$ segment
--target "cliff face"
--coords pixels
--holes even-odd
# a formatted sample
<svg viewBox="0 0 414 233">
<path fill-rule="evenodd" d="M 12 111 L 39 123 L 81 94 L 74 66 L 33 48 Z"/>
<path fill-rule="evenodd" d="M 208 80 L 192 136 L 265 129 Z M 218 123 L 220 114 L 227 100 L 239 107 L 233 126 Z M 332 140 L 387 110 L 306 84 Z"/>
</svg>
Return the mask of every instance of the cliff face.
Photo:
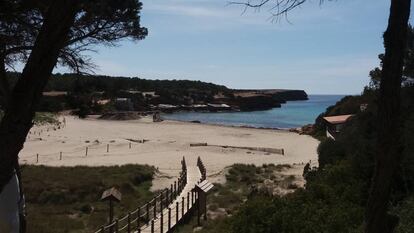
<svg viewBox="0 0 414 233">
<path fill-rule="evenodd" d="M 264 110 L 268 109 L 281 107 L 281 103 L 277 101 L 276 102 L 272 96 L 263 95 L 259 95 L 257 96 L 241 97 L 237 97 L 234 102 L 233 105 L 237 106 L 241 111 L 247 111 Z"/>
<path fill-rule="evenodd" d="M 304 100 L 308 100 L 308 97 L 305 91 L 301 90 L 287 90 L 285 91 L 277 92 L 274 94 L 272 95 L 274 96 L 281 99 L 285 101 L 289 101 Z"/>
<path fill-rule="evenodd" d="M 240 109 L 241 111 L 245 111 L 266 110 L 273 108 L 281 107 L 281 104 L 287 101 L 306 100 L 308 99 L 306 92 L 302 90 L 286 90 L 273 89 L 269 90 L 233 90 L 234 98 L 230 99 L 221 99 L 221 102 L 228 104 Z"/>
</svg>

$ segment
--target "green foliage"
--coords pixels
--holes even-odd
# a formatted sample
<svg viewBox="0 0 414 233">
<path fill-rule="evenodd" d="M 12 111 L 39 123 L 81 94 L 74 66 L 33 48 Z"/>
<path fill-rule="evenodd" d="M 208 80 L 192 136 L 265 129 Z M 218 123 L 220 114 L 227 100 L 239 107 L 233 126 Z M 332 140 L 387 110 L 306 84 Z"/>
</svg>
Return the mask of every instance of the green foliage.
<svg viewBox="0 0 414 233">
<path fill-rule="evenodd" d="M 327 110 L 326 114 L 345 114 L 357 107 L 362 102 L 369 101 L 369 106 L 366 111 L 358 113 L 343 129 L 340 136 L 334 141 L 327 139 L 323 140 L 318 148 L 319 160 L 319 168 L 308 170 L 306 176 L 307 183 L 305 189 L 300 189 L 291 194 L 281 197 L 258 194 L 249 195 L 247 201 L 238 208 L 233 216 L 218 221 L 213 231 L 206 230 L 205 232 L 219 232 L 222 227 L 224 232 L 251 233 L 312 233 L 331 232 L 358 233 L 363 232 L 363 224 L 364 208 L 368 198 L 368 192 L 374 167 L 374 157 L 376 153 L 376 139 L 377 134 L 375 92 L 365 92 L 362 96 L 345 98 Z M 414 86 L 405 86 L 402 91 L 402 117 L 403 145 L 402 162 L 399 170 L 393 180 L 393 185 L 390 203 L 393 208 L 393 213 L 400 217 L 400 223 L 396 232 L 404 233 L 413 232 L 414 206 L 413 196 L 414 191 Z M 256 173 L 265 170 L 251 166 L 237 166 L 228 174 L 228 182 L 239 182 L 243 181 L 250 184 L 260 181 Z M 235 198 L 227 194 L 229 198 Z"/>
<path fill-rule="evenodd" d="M 324 140 L 319 144 L 317 151 L 318 149 L 318 155 L 319 167 L 322 168 L 326 165 L 334 163 L 334 162 L 344 158 L 345 156 L 345 151 L 341 144 L 336 141 L 329 138 Z"/>
<path fill-rule="evenodd" d="M 325 134 L 326 126 L 323 117 L 328 116 L 342 115 L 351 114 L 355 114 L 359 112 L 361 104 L 368 104 L 369 111 L 375 111 L 375 105 L 376 94 L 371 92 L 367 92 L 360 96 L 346 96 L 344 97 L 334 105 L 327 108 L 326 111 L 318 116 L 315 121 L 315 131 L 313 136 L 315 136 L 318 138 L 325 138 L 326 132 Z"/>
<path fill-rule="evenodd" d="M 232 227 L 232 232 L 247 233 L 301 232 L 307 233 L 332 232 L 350 232 L 357 229 L 362 222 L 363 211 L 363 207 L 359 205 L 359 201 L 363 192 L 363 188 L 353 176 L 350 168 L 350 164 L 344 162 L 333 166 L 328 166 L 325 170 L 319 171 L 318 176 L 313 176 L 307 185 L 306 190 L 299 190 L 292 194 L 282 197 L 277 197 L 255 196 L 247 202 L 233 218 Z"/>
<path fill-rule="evenodd" d="M 197 94 L 200 96 L 194 96 L 200 98 L 206 98 L 203 93 L 209 96 L 218 93 L 219 91 L 230 92 L 226 87 L 209 83 L 199 81 L 181 80 L 147 80 L 134 77 L 120 77 L 100 76 L 69 74 L 56 74 L 51 77 L 48 83 L 45 90 L 49 91 L 53 90 L 58 91 L 65 91 L 77 93 L 92 93 L 98 91 L 104 91 L 109 97 L 119 95 L 122 90 L 155 91 L 160 94 L 164 94 L 168 96 L 176 95 L 177 97 L 182 96 L 186 96 L 192 94 Z"/>
<path fill-rule="evenodd" d="M 208 197 L 208 209 L 211 215 L 215 215 L 214 220 L 210 219 L 203 223 L 203 227 L 197 232 L 202 233 L 228 233 L 233 232 L 232 227 L 234 219 L 225 216 L 229 215 L 234 215 L 243 203 L 247 200 L 248 196 L 252 195 L 252 188 L 260 184 L 267 179 L 272 179 L 277 182 L 274 178 L 275 174 L 282 176 L 280 172 L 285 169 L 290 168 L 290 165 L 285 165 L 265 164 L 261 167 L 256 167 L 255 165 L 235 164 L 227 171 L 225 184 L 215 184 L 214 188 L 209 192 L 211 193 Z M 194 217 L 190 223 L 177 229 L 177 232 L 187 233 L 192 232 L 197 223 Z M 291 176 L 287 176 L 282 182 L 287 181 L 285 180 L 291 181 Z"/>
<path fill-rule="evenodd" d="M 38 111 L 46 111 L 55 112 L 70 109 L 78 109 L 77 114 L 81 116 L 87 114 L 100 113 L 114 110 L 113 106 L 103 106 L 96 104 L 96 100 L 103 99 L 130 98 L 134 109 L 141 111 L 150 109 L 150 105 L 164 104 L 187 105 L 194 103 L 204 103 L 211 102 L 216 94 L 220 93 L 226 96 L 233 96 L 232 91 L 224 86 L 199 81 L 181 80 L 147 80 L 134 77 L 117 77 L 90 75 L 70 74 L 54 74 L 49 80 L 47 85 L 44 91 L 63 91 L 69 94 L 66 96 L 43 96 L 41 102 L 38 107 Z M 10 72 L 6 74 L 12 86 L 18 79 L 20 74 Z M 130 91 L 155 92 L 158 97 L 154 98 L 146 98 L 141 93 L 127 92 Z"/>
<path fill-rule="evenodd" d="M 125 215 L 133 207 L 135 208 L 149 200 L 154 195 L 149 191 L 154 170 L 153 167 L 137 165 L 127 165 L 125 166 L 103 167 L 56 167 L 34 166 L 25 166 L 22 168 L 23 186 L 25 190 L 27 205 L 28 219 L 28 232 L 56 233 L 65 232 L 92 232 L 106 222 L 108 211 L 108 204 L 100 201 L 101 194 L 104 190 L 114 186 L 120 189 L 122 196 L 122 201 L 114 207 L 116 216 Z"/>
<path fill-rule="evenodd" d="M 400 219 L 399 225 L 398 226 L 396 230 L 396 233 L 410 233 L 414 232 L 414 196 L 412 196 L 405 201 L 401 204 L 401 205 L 394 209 L 394 213 L 398 215 Z"/>
<path fill-rule="evenodd" d="M 37 125 L 50 124 L 55 124 L 53 125 L 59 124 L 59 121 L 56 114 L 47 112 L 36 112 L 34 119 L 34 123 Z"/>
<path fill-rule="evenodd" d="M 408 85 L 414 81 L 414 28 L 410 25 L 408 25 L 407 35 L 406 48 L 404 59 L 403 70 L 402 82 L 403 86 Z M 380 67 L 377 67 L 370 71 L 369 76 L 371 80 L 369 86 L 365 88 L 365 91 L 374 90 L 379 89 L 382 73 L 382 69 L 384 54 L 380 54 L 378 57 L 380 61 Z"/>
<path fill-rule="evenodd" d="M 89 71 L 95 67 L 92 63 L 90 57 L 84 53 L 90 50 L 97 45 L 114 46 L 123 39 L 129 39 L 134 41 L 138 41 L 143 39 L 147 36 L 148 32 L 147 28 L 141 27 L 140 20 L 140 13 L 142 9 L 142 3 L 137 0 L 111 0 L 91 1 L 87 0 L 72 2 L 76 5 L 77 13 L 67 36 L 61 35 L 66 39 L 64 48 L 61 48 L 57 61 L 59 65 L 68 67 L 78 73 L 85 71 Z M 34 1 L 29 3 L 25 1 L 3 0 L 1 2 L 0 13 L 2 16 L 1 28 L 2 26 L 2 58 L 3 66 L 12 68 L 19 63 L 21 64 L 26 62 L 40 32 L 41 27 L 46 19 L 46 12 L 50 9 L 52 1 Z"/>
</svg>

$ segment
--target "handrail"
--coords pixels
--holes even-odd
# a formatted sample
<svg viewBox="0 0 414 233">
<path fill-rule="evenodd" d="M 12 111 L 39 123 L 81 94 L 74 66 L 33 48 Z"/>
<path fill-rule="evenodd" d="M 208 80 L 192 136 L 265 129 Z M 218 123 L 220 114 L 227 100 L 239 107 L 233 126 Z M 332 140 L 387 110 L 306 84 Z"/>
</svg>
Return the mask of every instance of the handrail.
<svg viewBox="0 0 414 233">
<path fill-rule="evenodd" d="M 168 206 L 174 202 L 175 198 L 181 194 L 183 190 L 187 183 L 187 167 L 184 156 L 181 162 L 182 167 L 178 178 L 170 187 L 169 189 L 167 188 L 162 191 L 151 200 L 143 205 L 130 212 L 125 216 L 115 220 L 112 222 L 102 226 L 102 227 L 93 233 L 104 233 L 110 228 L 110 233 L 115 232 L 119 232 L 126 229 L 128 233 L 132 232 L 132 228 L 137 229 L 139 231 L 145 229 L 151 225 L 150 223 L 156 219 L 157 219 L 157 214 L 159 213 L 163 214 L 163 210 L 169 207 Z M 128 220 L 125 225 L 120 226 L 120 222 L 122 223 L 126 220 Z M 131 221 L 131 215 L 134 215 L 135 219 Z M 136 221 L 138 223 L 133 226 L 131 225 Z M 139 216 L 135 216 L 138 213 L 139 213 Z M 144 228 L 140 227 L 144 225 Z"/>
<path fill-rule="evenodd" d="M 205 180 L 206 178 L 206 169 L 203 162 L 202 161 L 200 157 L 198 157 L 197 161 L 197 165 L 200 171 L 202 178 L 201 176 L 201 181 Z"/>
</svg>

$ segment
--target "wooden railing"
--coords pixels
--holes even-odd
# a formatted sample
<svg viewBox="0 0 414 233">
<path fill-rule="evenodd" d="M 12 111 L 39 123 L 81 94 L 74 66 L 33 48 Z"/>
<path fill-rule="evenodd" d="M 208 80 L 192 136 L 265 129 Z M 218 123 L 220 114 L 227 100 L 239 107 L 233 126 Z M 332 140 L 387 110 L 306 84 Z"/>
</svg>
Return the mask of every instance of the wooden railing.
<svg viewBox="0 0 414 233">
<path fill-rule="evenodd" d="M 122 218 L 116 219 L 112 222 L 103 226 L 98 230 L 94 233 L 101 233 L 136 232 L 140 233 L 144 225 L 144 228 L 154 224 L 154 219 L 156 219 L 158 214 L 163 212 L 164 209 L 168 208 L 171 203 L 180 195 L 187 183 L 187 167 L 184 157 L 182 161 L 181 160 L 182 168 L 178 180 L 171 184 L 170 188 L 167 188 L 162 191 L 150 201 L 134 210 L 130 212 Z M 194 201 L 194 197 L 192 196 L 192 201 Z"/>
<path fill-rule="evenodd" d="M 163 211 L 163 212 L 159 214 L 158 218 L 152 219 L 150 223 L 142 228 L 136 231 L 139 233 L 143 232 L 158 233 L 164 233 L 169 232 L 173 229 L 181 222 L 191 215 L 194 209 L 198 205 L 196 205 L 198 198 L 198 193 L 192 190 L 188 192 L 187 191 L 187 195 L 182 195 L 182 197 L 177 199 L 174 204 L 167 208 L 167 211 Z"/>
<path fill-rule="evenodd" d="M 206 170 L 204 165 L 200 157 L 198 157 L 197 161 L 197 165 L 200 171 L 201 175 L 201 181 L 204 181 L 206 178 Z"/>
</svg>

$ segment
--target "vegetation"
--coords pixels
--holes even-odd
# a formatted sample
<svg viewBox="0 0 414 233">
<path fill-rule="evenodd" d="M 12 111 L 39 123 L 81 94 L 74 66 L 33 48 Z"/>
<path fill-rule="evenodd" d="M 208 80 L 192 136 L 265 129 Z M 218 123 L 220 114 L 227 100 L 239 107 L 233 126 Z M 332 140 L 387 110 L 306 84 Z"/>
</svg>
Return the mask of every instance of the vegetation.
<svg viewBox="0 0 414 233">
<path fill-rule="evenodd" d="M 198 232 L 207 233 L 217 232 L 230 233 L 273 233 L 292 232 L 296 233 L 345 232 L 363 232 L 363 222 L 371 177 L 374 167 L 374 162 L 376 137 L 375 110 L 375 101 L 371 101 L 367 110 L 358 114 L 344 129 L 341 135 L 336 141 L 324 138 L 318 148 L 319 160 L 319 167 L 304 173 L 307 182 L 305 189 L 298 189 L 294 192 L 286 195 L 273 195 L 269 192 L 255 192 L 251 188 L 267 179 L 275 180 L 274 176 L 269 173 L 269 166 L 259 167 L 244 165 L 237 165 L 230 170 L 227 176 L 227 183 L 223 185 L 217 185 L 209 197 L 209 211 L 213 212 L 224 209 L 226 213 L 218 218 L 210 218 Z M 392 213 L 400 218 L 400 222 L 395 231 L 399 233 L 413 232 L 414 222 L 413 202 L 414 192 L 414 86 L 406 86 L 403 90 L 403 107 L 404 111 L 403 118 L 404 145 L 403 162 L 398 173 L 393 179 L 393 186 L 390 202 L 392 206 Z M 359 109 L 359 102 L 351 99 L 370 99 L 363 95 L 359 97 L 346 97 L 327 111 L 344 111 L 349 108 Z M 180 232 L 191 232 L 196 223 L 192 222 L 189 226 L 183 227 Z"/>
<path fill-rule="evenodd" d="M 56 112 L 64 110 L 77 110 L 73 112 L 80 117 L 84 117 L 89 114 L 104 114 L 108 112 L 123 111 L 148 111 L 156 109 L 159 104 L 164 104 L 175 105 L 174 110 L 217 111 L 228 110 L 234 110 L 249 111 L 270 109 L 276 107 L 281 107 L 281 103 L 284 103 L 289 100 L 303 100 L 307 99 L 307 94 L 301 90 L 237 90 L 229 89 L 224 86 L 199 81 L 183 80 L 148 80 L 135 77 L 115 77 L 99 75 L 65 74 L 53 74 L 49 80 L 44 90 L 46 91 L 37 107 L 37 111 L 41 111 Z M 7 75 L 9 83 L 13 86 L 22 75 L 16 72 L 8 72 Z M 231 106 L 228 108 L 222 108 L 194 107 L 194 105 L 199 104 L 205 105 L 210 103 L 225 104 Z M 122 100 L 117 101 L 118 98 L 127 98 L 129 103 L 121 104 Z M 169 111 L 173 111 L 170 109 L 162 109 L 160 110 Z"/>
<path fill-rule="evenodd" d="M 108 217 L 108 203 L 101 202 L 100 198 L 103 191 L 114 186 L 118 188 L 122 194 L 122 198 L 121 202 L 115 205 L 115 215 L 119 217 L 124 215 L 133 208 L 140 206 L 153 197 L 153 194 L 149 191 L 154 171 L 153 167 L 138 165 L 127 165 L 125 166 L 103 167 L 62 167 L 26 166 L 22 167 L 23 182 L 23 186 L 26 191 L 28 232 L 56 233 L 65 232 L 92 232 L 105 224 Z"/>
<path fill-rule="evenodd" d="M 252 165 L 236 164 L 230 167 L 226 175 L 226 184 L 213 184 L 215 185 L 208 197 L 208 212 L 209 218 L 205 223 L 203 220 L 203 228 L 197 231 L 201 233 L 214 233 L 218 232 L 222 233 L 233 232 L 231 228 L 233 219 L 229 217 L 239 212 L 240 207 L 248 198 L 256 193 L 260 193 L 264 195 L 269 195 L 275 187 L 281 187 L 288 192 L 292 192 L 297 188 L 294 184 L 295 177 L 292 178 L 290 175 L 284 175 L 283 171 L 291 167 L 290 165 L 282 165 L 266 164 L 260 167 Z M 196 218 L 193 217 L 190 223 L 179 227 L 176 232 L 187 233 L 193 232 L 193 228 L 197 226 Z"/>
<path fill-rule="evenodd" d="M 242 201 L 241 207 L 235 209 L 231 216 L 221 219 L 209 221 L 201 232 L 271 233 L 278 232 L 298 232 L 309 233 L 332 232 L 364 232 L 364 217 L 369 196 L 367 191 L 372 184 L 372 177 L 375 167 L 375 157 L 377 153 L 378 130 L 381 126 L 377 124 L 378 118 L 378 87 L 374 85 L 369 85 L 360 96 L 347 96 L 334 105 L 330 107 L 316 119 L 316 135 L 322 140 L 318 148 L 319 162 L 319 167 L 304 171 L 304 175 L 306 179 L 306 187 L 284 196 L 272 195 L 263 192 L 251 193 L 246 197 L 246 201 Z M 404 233 L 413 231 L 414 221 L 413 203 L 414 196 L 414 85 L 411 81 L 414 76 L 405 76 L 406 81 L 401 88 L 401 114 L 398 127 L 401 132 L 401 162 L 395 174 L 392 178 L 389 202 L 393 215 L 399 218 L 399 223 L 394 232 Z M 340 114 L 357 114 L 343 128 L 339 137 L 334 140 L 325 138 L 322 117 Z M 245 179 L 249 181 L 257 179 L 253 170 L 243 171 Z M 368 108 L 364 111 L 360 111 L 360 104 L 367 104 Z M 228 194 L 228 198 L 237 199 Z M 221 203 L 226 206 L 226 201 Z"/>
<path fill-rule="evenodd" d="M 36 112 L 34 119 L 34 124 L 38 125 L 49 124 L 55 125 L 59 124 L 59 121 L 57 116 L 55 113 L 47 112 Z M 0 110 L 0 122 L 4 114 L 4 112 Z"/>
<path fill-rule="evenodd" d="M 142 3 L 136 0 L 112 0 L 92 1 L 76 0 L 42 1 L 6 0 L 0 2 L 1 26 L 0 55 L 0 99 L 4 115 L 0 124 L 0 190 L 0 194 L 14 174 L 14 170 L 19 170 L 18 155 L 22 148 L 33 122 L 44 89 L 51 75 L 53 68 L 58 64 L 69 67 L 76 72 L 80 72 L 90 69 L 93 65 L 88 57 L 83 53 L 99 45 L 113 46 L 123 39 L 129 39 L 136 41 L 144 39 L 148 33 L 146 28 L 140 25 L 140 12 L 142 8 Z M 7 68 L 12 68 L 18 64 L 23 64 L 22 74 L 13 87 L 7 81 Z M 13 231 L 25 232 L 25 219 L 24 212 L 10 214 L 19 214 L 19 229 L 13 229 Z M 4 223 L 6 228 L 16 225 L 16 219 L 11 219 Z M 14 192 L 22 194 L 17 188 Z"/>
<path fill-rule="evenodd" d="M 118 77 L 70 74 L 55 74 L 50 79 L 44 91 L 63 91 L 68 92 L 68 95 L 62 99 L 56 97 L 52 98 L 43 98 L 40 107 L 44 108 L 40 110 L 59 111 L 63 109 L 74 109 L 83 108 L 87 113 L 96 112 L 101 112 L 107 110 L 116 110 L 115 106 L 111 105 L 101 106 L 95 103 L 101 99 L 130 98 L 132 102 L 132 106 L 134 110 L 149 110 L 151 105 L 163 104 L 184 105 L 188 105 L 194 103 L 204 103 L 211 102 L 216 94 L 223 93 L 230 96 L 232 91 L 223 86 L 199 81 L 181 80 L 147 80 L 134 77 Z M 141 92 L 155 92 L 156 97 L 148 96 Z M 18 74 L 13 75 L 18 77 Z M 52 107 L 57 106 L 57 108 Z"/>
<path fill-rule="evenodd" d="M 389 206 L 394 178 L 398 173 L 402 163 L 402 134 L 400 125 L 401 105 L 401 86 L 404 76 L 410 75 L 405 72 L 407 67 L 410 72 L 411 67 L 410 55 L 412 47 L 407 46 L 407 42 L 412 43 L 409 32 L 410 28 L 408 23 L 411 9 L 411 0 L 392 0 L 390 3 L 390 12 L 387 27 L 383 35 L 385 52 L 381 58 L 381 68 L 373 71 L 380 79 L 377 103 L 378 110 L 376 112 L 375 120 L 378 126 L 376 129 L 377 136 L 375 150 L 375 172 L 372 173 L 372 182 L 369 189 L 369 198 L 366 205 L 364 228 L 366 233 L 370 233 L 385 232 L 389 233 L 393 232 L 398 223 L 398 217 L 394 216 L 389 213 Z M 234 4 L 240 4 L 246 7 L 259 8 L 266 5 L 270 5 L 269 10 L 271 16 L 277 19 L 306 2 L 306 0 L 286 0 L 276 1 L 265 0 L 261 1 L 257 1 L 231 2 Z"/>
<path fill-rule="evenodd" d="M 53 113 L 47 112 L 38 112 L 35 114 L 34 123 L 37 125 L 50 124 L 55 125 L 59 124 L 59 121 L 57 115 Z"/>
</svg>

